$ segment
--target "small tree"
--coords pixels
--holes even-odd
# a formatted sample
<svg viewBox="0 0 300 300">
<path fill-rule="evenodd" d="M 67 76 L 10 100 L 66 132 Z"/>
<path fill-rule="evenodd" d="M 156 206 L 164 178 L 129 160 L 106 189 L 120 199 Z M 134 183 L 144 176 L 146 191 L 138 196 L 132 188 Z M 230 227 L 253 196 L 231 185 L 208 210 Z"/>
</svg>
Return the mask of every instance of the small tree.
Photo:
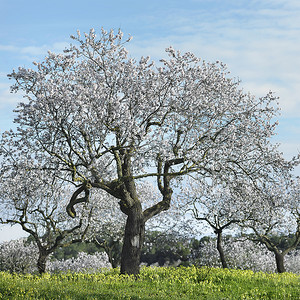
<svg viewBox="0 0 300 300">
<path fill-rule="evenodd" d="M 44 62 L 35 64 L 36 70 L 21 68 L 8 76 L 17 82 L 12 86 L 13 91 L 23 90 L 29 102 L 18 106 L 18 129 L 11 135 L 19 149 L 31 149 L 45 168 L 61 168 L 77 186 L 66 209 L 71 217 L 76 217 L 76 204 L 89 200 L 89 189 L 101 189 L 118 199 L 120 209 L 126 216 L 121 263 L 121 273 L 135 274 L 139 273 L 140 256 L 144 238 L 146 222 L 163 211 L 170 209 L 175 180 L 195 172 L 204 177 L 220 177 L 229 180 L 237 176 L 244 176 L 252 180 L 269 174 L 273 168 L 281 168 L 282 158 L 268 142 L 273 133 L 275 126 L 271 120 L 277 113 L 275 98 L 271 92 L 259 100 L 238 88 L 240 83 L 229 77 L 225 65 L 221 63 L 206 63 L 191 53 L 182 54 L 171 47 L 165 50 L 170 58 L 161 60 L 159 68 L 145 56 L 138 61 L 129 57 L 124 45 L 123 33 L 106 32 L 103 28 L 99 36 L 92 30 L 82 38 L 79 31 L 77 37 L 71 37 L 79 45 L 72 45 L 61 54 L 49 53 Z M 161 197 L 154 205 L 143 209 L 137 189 L 141 179 L 156 181 Z"/>
<path fill-rule="evenodd" d="M 247 212 L 243 211 L 243 205 L 239 197 L 228 188 L 235 189 L 234 185 L 230 185 L 229 188 L 213 182 L 202 182 L 198 180 L 191 180 L 187 188 L 184 189 L 184 196 L 186 199 L 186 207 L 187 211 L 192 211 L 193 217 L 198 221 L 203 221 L 217 235 L 216 243 L 221 263 L 223 268 L 228 268 L 228 266 L 222 244 L 222 236 L 225 230 L 232 229 L 233 225 L 237 224 L 246 217 Z M 236 183 L 236 187 L 240 185 Z"/>
<path fill-rule="evenodd" d="M 59 247 L 63 247 L 82 240 L 89 226 L 89 220 L 92 212 L 90 208 L 82 208 L 78 217 L 72 221 L 68 219 L 65 210 L 66 200 L 70 198 L 69 187 L 64 182 L 57 179 L 54 172 L 51 177 L 48 170 L 47 172 L 35 167 L 33 161 L 24 161 L 10 166 L 2 164 L 2 168 L 0 180 L 0 211 L 1 215 L 0 222 L 3 224 L 19 224 L 25 232 L 29 233 L 31 237 L 37 245 L 38 251 L 37 266 L 39 273 L 44 273 L 46 269 L 46 262 L 48 257 L 52 253 Z"/>
<path fill-rule="evenodd" d="M 282 273 L 286 271 L 284 263 L 284 257 L 293 250 L 295 250 L 300 243 L 300 210 L 299 205 L 300 197 L 299 178 L 298 181 L 289 181 L 277 186 L 265 186 L 264 190 L 260 191 L 254 191 L 248 196 L 256 199 L 252 202 L 252 206 L 247 208 L 251 213 L 251 218 L 242 223 L 242 227 L 246 232 L 250 229 L 254 236 L 252 240 L 257 241 L 265 245 L 269 251 L 274 253 L 278 273 Z"/>
<path fill-rule="evenodd" d="M 266 249 L 264 245 L 257 244 L 252 241 L 230 236 L 224 236 L 223 241 L 223 247 L 226 254 L 228 268 L 245 270 L 249 269 L 258 272 L 258 271 L 269 272 L 274 272 L 275 268 L 275 262 L 271 253 Z M 197 246 L 192 252 L 192 256 L 193 262 L 202 266 L 217 267 L 221 267 L 222 265 L 219 258 L 219 254 L 215 246 L 215 238 L 210 238 L 206 237 L 201 239 L 201 240 Z"/>
<path fill-rule="evenodd" d="M 117 227 L 116 222 L 112 223 L 108 223 L 104 224 L 100 227 L 98 229 L 97 233 L 94 233 L 94 237 L 93 240 L 97 247 L 103 249 L 106 253 L 111 264 L 113 268 L 120 267 L 121 257 L 122 241 L 124 229 L 123 227 Z"/>
</svg>

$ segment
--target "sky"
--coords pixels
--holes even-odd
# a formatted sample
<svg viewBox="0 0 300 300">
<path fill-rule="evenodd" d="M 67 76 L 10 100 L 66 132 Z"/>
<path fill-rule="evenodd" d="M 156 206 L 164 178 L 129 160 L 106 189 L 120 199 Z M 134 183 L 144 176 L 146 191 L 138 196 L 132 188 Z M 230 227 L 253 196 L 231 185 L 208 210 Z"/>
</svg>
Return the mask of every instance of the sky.
<svg viewBox="0 0 300 300">
<path fill-rule="evenodd" d="M 233 77 L 240 79 L 243 89 L 258 97 L 264 96 L 271 90 L 278 96 L 281 113 L 276 135 L 272 141 L 280 144 L 279 148 L 288 160 L 300 153 L 300 0 L 294 0 L 172 0 L 153 0 L 149 1 L 139 0 L 104 0 L 87 0 L 83 1 L 75 0 L 46 1 L 36 0 L 0 0 L 0 132 L 15 127 L 13 110 L 22 99 L 21 95 L 9 93 L 12 82 L 6 76 L 19 66 L 33 68 L 32 61 L 42 61 L 48 50 L 59 53 L 71 43 L 70 35 L 76 35 L 76 31 L 87 32 L 93 27 L 97 33 L 102 28 L 107 29 L 122 30 L 125 36 L 129 34 L 134 38 L 127 47 L 132 57 L 150 56 L 154 62 L 166 56 L 164 50 L 171 45 L 176 49 L 185 52 L 189 51 L 206 61 L 214 62 L 218 60 L 226 64 Z M 23 235 L 20 228 L 0 227 L 0 241 L 12 239 Z M 300 176 L 300 168 L 296 168 L 295 174 Z"/>
</svg>

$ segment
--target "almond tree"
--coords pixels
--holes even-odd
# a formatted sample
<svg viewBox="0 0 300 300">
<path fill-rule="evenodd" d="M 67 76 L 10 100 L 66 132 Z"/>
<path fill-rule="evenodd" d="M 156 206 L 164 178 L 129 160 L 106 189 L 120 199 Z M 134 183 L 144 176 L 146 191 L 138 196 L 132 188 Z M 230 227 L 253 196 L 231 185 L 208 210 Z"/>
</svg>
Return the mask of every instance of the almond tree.
<svg viewBox="0 0 300 300">
<path fill-rule="evenodd" d="M 249 228 L 252 235 L 251 239 L 266 246 L 266 248 L 274 254 L 278 273 L 282 273 L 286 271 L 284 260 L 285 256 L 292 251 L 295 250 L 300 243 L 300 183 L 298 178 L 281 184 L 277 186 L 271 185 L 272 186 L 266 185 L 263 191 L 253 191 L 247 196 L 255 199 L 247 209 L 250 213 L 251 217 L 242 223 L 242 227 L 245 232 L 249 234 Z M 246 196 L 243 201 L 247 202 Z"/>
<path fill-rule="evenodd" d="M 225 230 L 233 229 L 233 226 L 239 223 L 244 219 L 247 218 L 247 211 L 244 210 L 243 202 L 240 197 L 237 196 L 236 192 L 230 191 L 228 187 L 217 184 L 214 182 L 202 182 L 198 180 L 191 180 L 187 188 L 184 189 L 184 197 L 187 201 L 183 201 L 186 211 L 191 211 L 194 218 L 198 221 L 204 222 L 216 234 L 217 238 L 216 243 L 219 256 L 223 268 L 228 268 L 228 266 L 222 244 L 222 237 Z M 229 187 L 236 189 L 240 189 L 239 183 Z"/>
<path fill-rule="evenodd" d="M 23 160 L 23 162 L 18 161 L 18 165 L 10 165 L 8 170 L 8 165 L 2 166 L 0 174 L 0 223 L 13 225 L 19 224 L 26 233 L 30 234 L 38 249 L 37 268 L 40 274 L 44 273 L 46 269 L 46 263 L 50 254 L 60 247 L 64 247 L 74 243 L 82 241 L 87 231 L 92 211 L 90 207 L 81 208 L 79 216 L 72 220 L 68 220 L 67 214 L 65 210 L 66 200 L 70 198 L 69 188 L 64 182 L 60 181 L 52 175 L 38 168 L 33 168 L 34 164 L 32 161 L 27 161 Z"/>
<path fill-rule="evenodd" d="M 180 183 L 179 178 L 184 179 L 186 174 L 195 172 L 204 177 L 218 176 L 230 181 L 243 175 L 251 180 L 270 174 L 272 168 L 281 168 L 283 160 L 269 141 L 275 127 L 271 120 L 277 115 L 276 99 L 271 92 L 264 97 L 258 99 L 239 89 L 239 82 L 230 78 L 225 65 L 219 62 L 207 63 L 191 53 L 182 54 L 171 47 L 166 50 L 169 58 L 160 61 L 157 67 L 146 56 L 137 61 L 129 56 L 124 44 L 131 39 L 123 40 L 123 32 L 106 32 L 103 28 L 98 37 L 93 29 L 82 37 L 79 31 L 77 36 L 71 36 L 75 43 L 61 54 L 49 53 L 43 62 L 35 64 L 34 70 L 21 68 L 9 75 L 15 81 L 12 91 L 23 91 L 29 102 L 18 105 L 16 122 L 19 128 L 9 134 L 19 149 L 30 149 L 45 168 L 58 168 L 65 172 L 77 186 L 67 207 L 68 215 L 76 218 L 76 204 L 88 200 L 90 189 L 101 189 L 118 199 L 120 210 L 127 216 L 121 262 L 121 273 L 138 274 L 141 250 L 144 239 L 145 222 L 170 207 L 175 183 Z M 143 210 L 137 188 L 141 179 L 155 181 L 162 197 L 153 205 Z"/>
</svg>

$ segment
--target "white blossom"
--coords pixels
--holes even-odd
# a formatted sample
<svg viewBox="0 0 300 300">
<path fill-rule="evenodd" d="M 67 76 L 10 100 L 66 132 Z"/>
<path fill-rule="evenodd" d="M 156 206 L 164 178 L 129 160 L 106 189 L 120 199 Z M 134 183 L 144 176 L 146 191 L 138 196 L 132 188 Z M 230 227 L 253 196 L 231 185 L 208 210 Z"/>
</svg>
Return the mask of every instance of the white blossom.
<svg viewBox="0 0 300 300">
<path fill-rule="evenodd" d="M 8 271 L 12 273 L 16 272 L 17 273 L 32 273 L 37 272 L 36 262 L 38 257 L 38 248 L 32 243 L 26 242 L 26 239 L 20 239 L 16 240 L 12 240 L 8 242 L 0 242 L 0 271 Z"/>
<path fill-rule="evenodd" d="M 111 268 L 107 255 L 103 252 L 97 252 L 93 254 L 88 254 L 84 252 L 79 252 L 77 257 L 64 260 L 52 260 L 48 262 L 47 267 L 47 271 L 51 273 L 64 272 L 72 272 L 91 273 L 100 272 Z"/>
</svg>

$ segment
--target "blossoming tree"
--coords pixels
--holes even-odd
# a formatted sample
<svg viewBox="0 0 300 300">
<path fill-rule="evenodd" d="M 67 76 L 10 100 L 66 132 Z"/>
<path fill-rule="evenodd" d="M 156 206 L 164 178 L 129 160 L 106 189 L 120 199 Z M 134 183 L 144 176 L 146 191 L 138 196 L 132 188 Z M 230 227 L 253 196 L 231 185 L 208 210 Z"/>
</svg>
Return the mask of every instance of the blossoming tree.
<svg viewBox="0 0 300 300">
<path fill-rule="evenodd" d="M 65 209 L 66 203 L 66 199 L 70 198 L 70 187 L 63 182 L 55 178 L 55 173 L 50 174 L 48 170 L 46 171 L 34 166 L 34 162 L 25 160 L 16 162 L 11 160 L 11 165 L 7 164 L 8 156 L 4 163 L 1 164 L 0 179 L 0 223 L 13 225 L 19 224 L 24 231 L 30 235 L 36 245 L 36 252 L 38 252 L 38 256 L 36 260 L 37 269 L 42 275 L 46 270 L 46 263 L 50 254 L 60 247 L 64 247 L 74 243 L 82 241 L 88 229 L 92 210 L 89 206 L 80 208 L 80 214 L 73 220 L 68 219 Z"/>
<path fill-rule="evenodd" d="M 247 208 L 250 214 L 250 218 L 242 222 L 242 228 L 247 232 L 249 231 L 253 234 L 252 239 L 261 243 L 270 251 L 274 254 L 278 273 L 282 273 L 286 271 L 284 260 L 285 256 L 295 250 L 300 243 L 300 183 L 299 178 L 297 179 L 288 181 L 277 186 L 273 186 L 266 185 L 264 190 L 253 192 L 247 196 L 256 199 L 256 201 L 252 201 L 251 207 Z M 249 202 L 245 198 L 245 202 Z"/>
<path fill-rule="evenodd" d="M 82 37 L 80 32 L 71 38 L 76 42 L 61 54 L 49 53 L 43 62 L 35 63 L 35 69 L 20 68 L 8 75 L 15 80 L 12 91 L 24 91 L 28 102 L 19 105 L 17 119 L 18 129 L 10 134 L 18 146 L 30 148 L 35 155 L 34 159 L 42 161 L 44 168 L 58 168 L 65 172 L 77 186 L 67 207 L 68 215 L 76 217 L 76 204 L 88 201 L 90 189 L 102 189 L 119 200 L 120 210 L 127 216 L 121 262 L 121 273 L 139 274 L 140 252 L 144 240 L 145 222 L 170 207 L 175 183 L 187 174 L 195 172 L 204 177 L 216 176 L 230 181 L 239 176 L 244 176 L 252 180 L 268 174 L 272 168 L 281 168 L 281 157 L 269 143 L 275 127 L 271 120 L 277 113 L 276 100 L 272 93 L 258 99 L 241 90 L 238 82 L 230 78 L 225 66 L 221 62 L 207 63 L 191 53 L 182 54 L 171 47 L 167 49 L 168 59 L 162 59 L 157 67 L 144 56 L 138 61 L 130 58 L 124 44 L 131 39 L 123 40 L 123 32 L 106 32 L 103 28 L 98 37 L 93 29 Z M 155 181 L 162 197 L 154 204 L 143 210 L 137 188 L 141 179 Z"/>
<path fill-rule="evenodd" d="M 242 186 L 236 182 L 230 186 L 224 186 L 214 183 L 213 181 L 209 183 L 204 181 L 194 179 L 189 181 L 189 186 L 184 188 L 183 193 L 185 199 L 181 201 L 187 211 L 191 211 L 193 216 L 198 221 L 203 222 L 217 235 L 216 244 L 220 259 L 223 268 L 228 268 L 228 265 L 222 244 L 222 237 L 225 230 L 231 229 L 247 217 L 248 211 L 244 209 L 243 198 L 237 192 Z"/>
</svg>

